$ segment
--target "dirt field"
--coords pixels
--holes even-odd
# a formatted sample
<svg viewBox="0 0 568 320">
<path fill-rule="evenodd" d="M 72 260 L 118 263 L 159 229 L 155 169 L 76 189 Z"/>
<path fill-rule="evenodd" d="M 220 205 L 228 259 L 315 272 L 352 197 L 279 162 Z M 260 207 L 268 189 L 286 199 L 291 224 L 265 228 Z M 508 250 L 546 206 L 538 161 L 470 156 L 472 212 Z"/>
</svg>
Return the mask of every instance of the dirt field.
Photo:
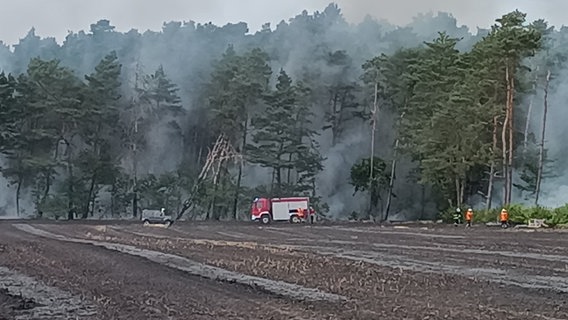
<svg viewBox="0 0 568 320">
<path fill-rule="evenodd" d="M 447 226 L 383 227 L 363 224 L 303 225 L 275 224 L 268 227 L 244 223 L 178 223 L 168 229 L 141 226 L 137 223 L 58 222 L 50 223 L 8 221 L 0 223 L 0 319 L 461 319 L 568 319 L 568 232 L 504 230 L 477 226 L 469 230 Z"/>
</svg>

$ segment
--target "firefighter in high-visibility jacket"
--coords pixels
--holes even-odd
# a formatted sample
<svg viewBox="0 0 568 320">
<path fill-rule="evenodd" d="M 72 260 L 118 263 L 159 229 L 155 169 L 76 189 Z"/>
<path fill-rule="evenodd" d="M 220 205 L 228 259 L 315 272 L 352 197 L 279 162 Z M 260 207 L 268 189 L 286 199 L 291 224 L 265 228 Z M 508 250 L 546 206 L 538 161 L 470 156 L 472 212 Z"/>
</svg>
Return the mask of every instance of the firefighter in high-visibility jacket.
<svg viewBox="0 0 568 320">
<path fill-rule="evenodd" d="M 473 212 L 472 208 L 469 208 L 466 213 L 465 215 L 466 227 L 466 228 L 471 227 L 473 218 Z"/>
<path fill-rule="evenodd" d="M 305 209 L 303 208 L 298 208 L 297 211 L 298 213 L 298 217 L 301 219 L 305 219 Z"/>
<path fill-rule="evenodd" d="M 500 220 L 502 229 L 503 228 L 508 228 L 508 224 L 509 216 L 507 209 L 503 208 L 500 214 Z"/>
<path fill-rule="evenodd" d="M 458 224 L 460 224 L 462 216 L 461 213 L 461 209 L 459 208 L 457 208 L 453 216 L 454 226 L 458 227 Z"/>
<path fill-rule="evenodd" d="M 309 217 L 310 221 L 310 224 L 314 224 L 315 220 L 315 212 L 314 208 L 310 206 L 308 210 Z"/>
</svg>

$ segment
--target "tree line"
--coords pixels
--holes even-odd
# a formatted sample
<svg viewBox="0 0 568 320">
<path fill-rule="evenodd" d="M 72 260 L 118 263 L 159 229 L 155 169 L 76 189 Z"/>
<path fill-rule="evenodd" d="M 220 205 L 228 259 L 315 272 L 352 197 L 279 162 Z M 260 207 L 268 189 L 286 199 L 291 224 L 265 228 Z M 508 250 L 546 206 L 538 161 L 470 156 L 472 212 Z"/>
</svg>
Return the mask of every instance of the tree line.
<svg viewBox="0 0 568 320">
<path fill-rule="evenodd" d="M 91 25 L 91 33 L 71 33 L 61 47 L 30 32 L 10 53 L 0 48 L 0 63 L 7 60 L 0 78 L 0 148 L 4 158 L 2 173 L 14 189 L 15 211 L 20 212 L 24 200 L 27 214 L 62 215 L 71 210 L 84 217 L 102 213 L 137 215 L 140 209 L 164 207 L 177 212 L 190 191 L 219 136 L 225 136 L 242 161 L 220 163 L 198 191 L 198 205 L 191 217 L 217 219 L 245 216 L 253 196 L 310 195 L 318 211 L 344 217 L 350 210 L 384 219 L 394 212 L 431 212 L 471 203 L 472 197 L 482 196 L 487 208 L 500 204 L 506 205 L 523 196 L 538 202 L 543 183 L 557 163 L 547 155 L 545 125 L 534 126 L 534 122 L 545 123 L 549 92 L 555 90 L 555 79 L 564 67 L 565 30 L 556 31 L 541 20 L 529 24 L 518 10 L 503 16 L 491 30 L 480 30 L 475 37 L 459 26 L 451 15 L 421 16 L 405 29 L 366 20 L 355 28 L 347 24 L 334 4 L 310 16 L 306 11 L 271 31 L 269 24 L 254 35 L 246 35 L 246 24 L 220 26 L 168 22 L 160 33 L 116 32 L 106 19 Z M 326 205 L 335 198 L 347 201 L 354 192 L 356 199 L 345 211 Z M 436 34 L 432 26 L 449 25 Z M 351 184 L 347 197 L 342 185 Z"/>
<path fill-rule="evenodd" d="M 81 79 L 70 69 L 61 65 L 59 60 L 32 59 L 25 74 L 16 75 L 0 73 L 1 151 L 7 161 L 1 172 L 15 187 L 16 211 L 19 215 L 22 190 L 30 190 L 37 214 L 74 211 L 84 218 L 94 215 L 98 194 L 106 191 L 110 196 L 110 214 L 124 214 L 130 206 L 134 216 L 144 207 L 162 206 L 171 211 L 178 211 L 196 169 L 186 171 L 181 165 L 178 171 L 157 176 L 137 171 L 137 166 L 151 142 L 149 126 L 156 122 L 173 130 L 181 130 L 176 122 L 160 120 L 182 118 L 186 113 L 177 94 L 178 87 L 171 82 L 161 66 L 152 74 L 139 74 L 129 97 L 122 96 L 123 86 L 120 80 L 122 66 L 113 50 L 96 66 L 94 72 Z M 217 64 L 207 85 L 209 112 L 206 135 L 211 138 L 221 133 L 230 137 L 230 141 L 249 162 L 272 170 L 272 180 L 264 192 L 268 195 L 287 195 L 302 194 L 315 196 L 315 177 L 322 168 L 320 156 L 310 123 L 310 109 L 307 100 L 308 89 L 300 82 L 295 82 L 281 69 L 274 90 L 269 85 L 271 72 L 266 54 L 257 48 L 240 56 L 230 46 Z M 206 218 L 235 217 L 244 196 L 240 180 L 242 164 L 235 168 L 226 163 L 218 171 L 214 181 L 210 181 L 201 189 L 200 203 L 206 211 Z M 197 163 L 204 162 L 202 149 Z M 234 177 L 231 170 L 238 170 L 238 176 Z"/>
<path fill-rule="evenodd" d="M 566 57 L 562 54 L 550 54 L 552 30 L 543 20 L 527 23 L 525 14 L 515 10 L 497 20 L 491 31 L 468 51 L 459 51 L 456 46 L 460 40 L 441 31 L 438 38 L 419 47 L 402 49 L 391 55 L 380 55 L 364 64 L 366 82 L 380 89 L 376 92 L 384 108 L 391 108 L 401 118 L 396 127 L 401 152 L 418 163 L 418 183 L 432 186 L 443 202 L 452 208 L 465 206 L 471 196 L 482 195 L 485 200 L 485 210 L 491 209 L 496 195 L 503 197 L 500 204 L 506 206 L 512 205 L 513 193 L 521 191 L 538 205 L 543 177 L 550 177 L 550 162 L 545 151 L 546 121 L 551 76 L 564 68 Z M 361 177 L 357 169 L 351 173 L 356 186 L 376 185 L 375 192 L 379 194 L 387 188 L 384 163 L 378 170 L 378 176 Z M 528 129 L 533 111 L 534 96 L 542 94 L 543 107 L 540 135 L 535 137 Z M 531 97 L 529 108 L 522 103 L 525 97 Z M 514 172 L 520 172 L 520 179 L 515 179 Z M 499 184 L 503 190 L 495 190 Z"/>
</svg>

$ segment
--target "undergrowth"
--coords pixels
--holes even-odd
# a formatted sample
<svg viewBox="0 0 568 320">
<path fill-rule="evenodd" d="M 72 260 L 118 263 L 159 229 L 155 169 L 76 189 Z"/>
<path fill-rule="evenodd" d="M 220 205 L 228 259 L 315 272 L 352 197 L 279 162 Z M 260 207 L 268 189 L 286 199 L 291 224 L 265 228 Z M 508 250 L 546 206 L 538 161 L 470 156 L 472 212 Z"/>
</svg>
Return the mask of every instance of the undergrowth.
<svg viewBox="0 0 568 320">
<path fill-rule="evenodd" d="M 568 225 L 568 204 L 564 206 L 556 208 L 549 208 L 540 206 L 530 207 L 526 207 L 522 205 L 515 204 L 506 207 L 509 214 L 509 221 L 516 224 L 527 224 L 530 219 L 544 219 L 547 225 L 551 226 Z M 474 210 L 474 216 L 473 221 L 476 223 L 499 222 L 501 207 L 489 210 Z M 449 209 L 439 214 L 439 219 L 449 223 L 453 221 L 453 217 L 454 209 Z M 465 214 L 467 208 L 462 209 L 462 213 Z"/>
</svg>

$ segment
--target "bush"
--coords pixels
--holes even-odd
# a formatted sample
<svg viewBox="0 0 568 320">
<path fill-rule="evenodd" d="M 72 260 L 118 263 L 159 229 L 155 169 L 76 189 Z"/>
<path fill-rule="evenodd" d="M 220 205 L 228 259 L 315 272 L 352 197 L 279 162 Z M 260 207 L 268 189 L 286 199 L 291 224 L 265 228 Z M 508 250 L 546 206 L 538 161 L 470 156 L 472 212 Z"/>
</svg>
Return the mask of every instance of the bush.
<svg viewBox="0 0 568 320">
<path fill-rule="evenodd" d="M 43 212 L 42 217 L 44 218 L 53 219 L 66 218 L 68 209 L 68 201 L 66 197 L 62 195 L 55 196 L 49 196 L 44 203 L 38 206 L 38 210 Z"/>
</svg>

